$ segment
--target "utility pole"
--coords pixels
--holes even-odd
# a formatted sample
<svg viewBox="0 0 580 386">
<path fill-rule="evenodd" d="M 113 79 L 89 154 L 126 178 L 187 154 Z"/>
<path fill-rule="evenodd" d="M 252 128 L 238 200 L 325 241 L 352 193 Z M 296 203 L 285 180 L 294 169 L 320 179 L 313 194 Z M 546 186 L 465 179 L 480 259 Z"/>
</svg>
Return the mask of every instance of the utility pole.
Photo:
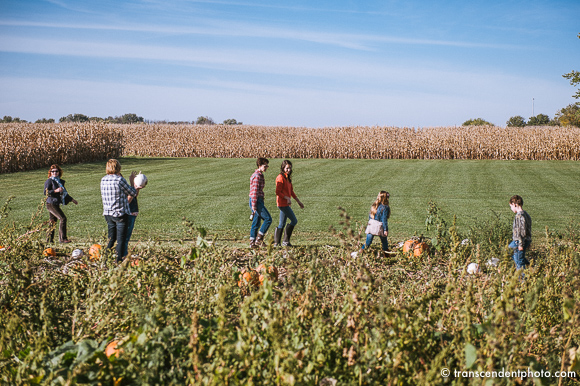
<svg viewBox="0 0 580 386">
<path fill-rule="evenodd" d="M 532 117 L 533 117 L 535 116 L 534 111 L 534 98 L 532 98 Z"/>
</svg>

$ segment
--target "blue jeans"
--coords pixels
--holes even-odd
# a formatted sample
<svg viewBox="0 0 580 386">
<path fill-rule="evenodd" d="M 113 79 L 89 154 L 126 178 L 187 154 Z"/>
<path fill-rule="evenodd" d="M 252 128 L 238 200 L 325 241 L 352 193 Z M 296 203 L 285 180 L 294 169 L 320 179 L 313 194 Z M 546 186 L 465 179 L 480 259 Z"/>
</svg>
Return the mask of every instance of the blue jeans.
<svg viewBox="0 0 580 386">
<path fill-rule="evenodd" d="M 265 234 L 269 228 L 272 222 L 272 218 L 270 214 L 264 205 L 264 200 L 258 197 L 256 205 L 256 212 L 253 219 L 251 229 L 250 235 L 250 239 L 256 239 L 259 228 L 261 234 Z M 250 197 L 249 202 L 250 210 L 251 208 L 251 199 Z M 261 227 L 260 226 L 262 220 L 264 221 Z"/>
<path fill-rule="evenodd" d="M 382 245 L 382 249 L 383 251 L 387 251 L 389 250 L 388 245 L 388 238 L 384 236 L 377 236 L 380 238 Z M 360 248 L 364 250 L 366 248 L 370 247 L 374 237 L 375 236 L 371 234 L 367 234 L 366 243 L 365 245 Z"/>
<path fill-rule="evenodd" d="M 104 216 L 107 222 L 108 226 L 108 241 L 107 249 L 111 249 L 116 241 L 117 243 L 116 251 L 117 253 L 117 258 L 116 260 L 119 264 L 127 254 L 126 248 L 125 247 L 126 243 L 125 243 L 127 231 L 128 215 L 126 214 L 120 217 L 109 216 L 107 215 Z"/>
<path fill-rule="evenodd" d="M 128 246 L 134 227 L 137 216 L 129 215 L 128 214 L 127 224 L 127 228 L 125 241 L 125 245 L 124 247 L 127 254 L 128 254 Z"/>
<path fill-rule="evenodd" d="M 513 258 L 516 265 L 516 269 L 524 268 L 529 265 L 529 261 L 525 258 L 525 254 L 530 244 L 530 240 L 524 240 L 523 245 L 523 250 L 520 251 L 518 248 L 519 246 L 519 241 L 512 240 L 512 241 L 509 245 L 510 248 L 514 249 Z"/>
<path fill-rule="evenodd" d="M 280 218 L 278 228 L 280 229 L 284 228 L 287 219 L 290 219 L 290 225 L 295 226 L 298 222 L 296 217 L 293 211 L 290 206 L 286 206 L 284 207 L 278 207 L 280 210 Z"/>
</svg>

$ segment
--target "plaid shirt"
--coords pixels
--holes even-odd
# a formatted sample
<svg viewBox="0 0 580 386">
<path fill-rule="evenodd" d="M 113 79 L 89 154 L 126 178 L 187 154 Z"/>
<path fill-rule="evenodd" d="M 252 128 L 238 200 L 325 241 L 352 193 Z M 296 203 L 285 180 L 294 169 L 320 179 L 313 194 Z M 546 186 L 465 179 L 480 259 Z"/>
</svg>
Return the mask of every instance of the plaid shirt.
<svg viewBox="0 0 580 386">
<path fill-rule="evenodd" d="M 257 168 L 250 178 L 250 192 L 249 197 L 251 198 L 251 202 L 252 210 L 256 211 L 257 199 L 260 198 L 264 198 L 264 192 L 265 180 L 262 172 Z"/>
<path fill-rule="evenodd" d="M 103 206 L 103 215 L 106 216 L 120 217 L 126 214 L 130 214 L 129 204 L 127 195 L 136 196 L 137 193 L 135 189 L 129 185 L 123 177 L 115 174 L 109 174 L 102 178 L 100 186 Z"/>
</svg>

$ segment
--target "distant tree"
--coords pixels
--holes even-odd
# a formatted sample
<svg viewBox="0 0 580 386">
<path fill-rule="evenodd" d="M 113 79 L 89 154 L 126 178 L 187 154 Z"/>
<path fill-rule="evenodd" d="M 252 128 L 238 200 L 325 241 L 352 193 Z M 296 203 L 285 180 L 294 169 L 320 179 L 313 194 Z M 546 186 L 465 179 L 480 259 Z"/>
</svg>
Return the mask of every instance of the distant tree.
<svg viewBox="0 0 580 386">
<path fill-rule="evenodd" d="M 224 126 L 225 125 L 241 125 L 244 123 L 240 122 L 237 122 L 236 119 L 227 119 L 223 121 Z"/>
<path fill-rule="evenodd" d="M 580 103 L 571 104 L 557 112 L 555 118 L 559 123 L 560 125 L 565 126 L 569 126 L 580 127 Z"/>
<path fill-rule="evenodd" d="M 58 122 L 87 122 L 89 121 L 89 117 L 83 114 L 77 114 L 70 114 L 65 117 L 61 117 Z"/>
<path fill-rule="evenodd" d="M 104 121 L 104 118 L 98 117 L 94 116 L 96 117 L 90 117 L 89 120 L 91 122 L 100 122 Z"/>
<path fill-rule="evenodd" d="M 526 123 L 525 119 L 521 116 L 512 116 L 506 123 L 506 125 L 509 127 L 523 127 L 527 124 Z"/>
<path fill-rule="evenodd" d="M 537 115 L 529 118 L 527 124 L 527 126 L 542 126 L 549 125 L 550 123 L 550 117 L 544 114 L 539 114 Z"/>
<path fill-rule="evenodd" d="M 570 80 L 570 84 L 573 86 L 579 85 L 580 83 L 580 72 L 576 71 L 570 71 L 572 72 L 563 75 L 563 77 Z M 572 96 L 575 97 L 573 98 L 580 99 L 580 89 L 578 89 L 576 93 Z M 579 32 L 578 37 L 580 40 L 580 34 Z"/>
<path fill-rule="evenodd" d="M 463 126 L 493 126 L 493 124 L 484 120 L 485 119 L 479 118 L 475 118 L 477 119 L 472 119 L 468 120 L 463 123 Z"/>
<path fill-rule="evenodd" d="M 14 118 L 10 116 L 4 116 L 2 120 L 0 120 L 0 122 L 5 123 L 25 123 L 28 121 L 18 118 L 20 117 L 16 117 Z"/>
<path fill-rule="evenodd" d="M 129 114 L 125 114 L 120 117 L 119 118 L 120 122 L 119 123 L 129 124 L 130 123 L 139 123 L 144 121 L 144 118 L 136 115 L 137 114 L 131 113 L 127 113 Z"/>
<path fill-rule="evenodd" d="M 40 119 L 39 119 L 34 122 L 37 123 L 53 123 L 56 121 L 52 118 L 48 119 L 44 118 Z"/>
<path fill-rule="evenodd" d="M 197 118 L 196 123 L 198 125 L 214 125 L 215 123 L 213 119 L 207 116 L 201 116 Z"/>
</svg>

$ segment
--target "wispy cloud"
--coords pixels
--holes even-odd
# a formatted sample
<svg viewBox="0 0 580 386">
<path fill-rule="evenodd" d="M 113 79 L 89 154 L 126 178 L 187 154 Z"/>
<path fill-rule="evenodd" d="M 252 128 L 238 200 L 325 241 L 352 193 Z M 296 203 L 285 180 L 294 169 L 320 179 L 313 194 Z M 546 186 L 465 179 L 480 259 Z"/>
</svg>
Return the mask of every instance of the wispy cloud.
<svg viewBox="0 0 580 386">
<path fill-rule="evenodd" d="M 353 14 L 380 15 L 386 15 L 391 13 L 376 11 L 363 11 L 352 9 L 324 8 L 308 6 L 302 6 L 283 4 L 276 4 L 269 2 L 260 3 L 243 1 L 241 2 L 222 0 L 183 0 L 184 3 L 191 3 L 206 4 L 232 6 L 253 8 L 274 9 L 311 12 L 336 13 Z M 147 3 L 154 3 L 164 5 L 166 5 L 166 1 L 148 0 Z"/>
<path fill-rule="evenodd" d="M 233 37 L 249 37 L 306 41 L 357 50 L 378 50 L 381 44 L 393 44 L 460 47 L 467 48 L 490 48 L 506 50 L 515 49 L 523 49 L 523 47 L 506 44 L 502 44 L 456 41 L 407 38 L 403 37 L 379 35 L 324 32 L 272 27 L 218 20 L 203 19 L 196 21 L 197 27 L 124 24 L 120 25 L 65 23 L 35 22 L 28 22 L 5 20 L 0 20 L 0 25 L 10 26 L 73 29 L 96 30 L 126 31 L 189 35 L 203 35 Z"/>
<path fill-rule="evenodd" d="M 225 52 L 222 48 L 192 47 L 187 48 L 151 45 L 108 43 L 87 41 L 32 38 L 5 36 L 1 36 L 0 51 L 9 52 L 46 55 L 60 55 L 77 57 L 144 60 L 184 66 L 193 66 L 223 71 L 272 74 L 305 77 L 348 79 L 352 82 L 356 80 L 367 82 L 394 82 L 399 83 L 405 81 L 433 83 L 439 79 L 451 77 L 456 79 L 462 76 L 456 69 L 438 70 L 432 68 L 434 63 L 401 66 L 393 63 L 388 64 L 381 61 L 372 61 L 354 57 L 320 52 L 311 53 L 296 51 L 264 49 L 230 49 Z M 470 72 L 469 77 L 474 76 Z"/>
</svg>

